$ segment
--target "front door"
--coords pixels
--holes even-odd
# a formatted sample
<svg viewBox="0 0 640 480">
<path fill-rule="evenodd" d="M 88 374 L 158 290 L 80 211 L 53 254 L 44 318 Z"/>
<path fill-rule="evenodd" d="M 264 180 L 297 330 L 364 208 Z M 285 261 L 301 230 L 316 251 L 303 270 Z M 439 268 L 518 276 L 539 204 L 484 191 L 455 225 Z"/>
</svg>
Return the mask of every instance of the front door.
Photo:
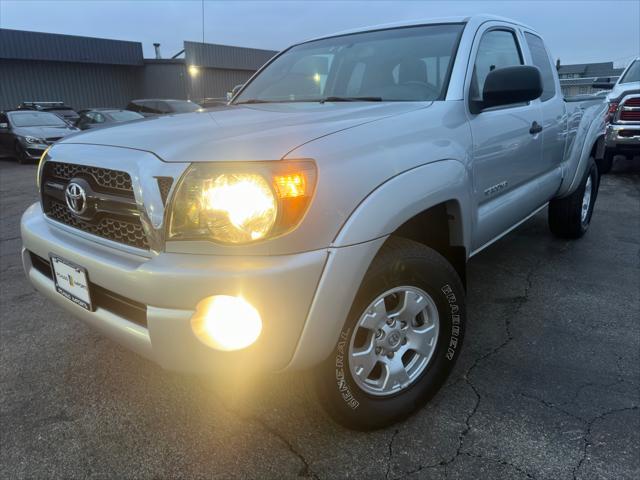
<svg viewBox="0 0 640 480">
<path fill-rule="evenodd" d="M 536 190 L 535 180 L 539 172 L 542 152 L 542 137 L 535 126 L 542 122 L 539 101 L 490 108 L 477 113 L 468 112 L 472 136 L 473 175 L 474 193 L 477 209 L 477 216 L 472 242 L 473 250 L 477 250 L 519 222 L 536 208 L 539 195 L 531 192 Z M 468 81 L 466 88 L 468 101 L 481 100 L 484 82 L 489 72 L 497 68 L 525 64 L 518 32 L 507 27 L 489 24 L 478 32 L 472 52 L 473 62 L 467 75 Z"/>
</svg>

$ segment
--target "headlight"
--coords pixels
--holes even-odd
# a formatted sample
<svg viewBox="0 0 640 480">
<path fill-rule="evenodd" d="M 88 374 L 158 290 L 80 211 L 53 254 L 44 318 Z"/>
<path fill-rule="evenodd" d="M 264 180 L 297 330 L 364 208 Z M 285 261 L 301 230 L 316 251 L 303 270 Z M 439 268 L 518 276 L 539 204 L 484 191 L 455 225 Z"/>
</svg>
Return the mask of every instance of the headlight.
<svg viewBox="0 0 640 480">
<path fill-rule="evenodd" d="M 314 189 L 316 173 L 314 163 L 310 161 L 278 161 L 235 164 L 193 164 L 180 181 L 173 199 L 169 223 L 169 240 L 197 240 L 206 239 L 225 244 L 241 244 L 265 239 L 284 233 L 297 225 L 307 209 Z"/>
<path fill-rule="evenodd" d="M 27 143 L 36 144 L 42 144 L 46 143 L 45 140 L 35 137 L 29 136 L 25 136 L 24 138 Z"/>
</svg>

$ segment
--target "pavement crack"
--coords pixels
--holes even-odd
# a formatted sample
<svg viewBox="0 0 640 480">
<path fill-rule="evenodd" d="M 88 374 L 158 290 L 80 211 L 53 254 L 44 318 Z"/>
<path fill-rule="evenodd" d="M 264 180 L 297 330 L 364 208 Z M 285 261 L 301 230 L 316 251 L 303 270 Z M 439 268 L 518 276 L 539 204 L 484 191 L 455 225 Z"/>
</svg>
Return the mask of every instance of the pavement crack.
<svg viewBox="0 0 640 480">
<path fill-rule="evenodd" d="M 285 436 L 262 419 L 255 415 L 244 415 L 235 409 L 228 406 L 225 403 L 219 396 L 216 396 L 223 408 L 240 420 L 244 422 L 251 422 L 258 425 L 260 427 L 265 431 L 275 437 L 295 456 L 304 464 L 298 473 L 298 477 L 312 478 L 318 480 L 319 478 L 317 474 L 312 471 L 309 461 L 305 457 Z"/>
<path fill-rule="evenodd" d="M 392 435 L 389 442 L 388 447 L 388 457 L 387 468 L 386 472 L 385 479 L 389 479 L 390 477 L 391 470 L 392 466 L 393 452 L 393 444 L 395 439 L 399 433 L 399 429 L 396 429 Z"/>
<path fill-rule="evenodd" d="M 524 474 L 527 478 L 532 480 L 536 480 L 536 477 L 528 472 L 522 468 L 514 464 L 502 459 L 498 458 L 487 457 L 476 453 L 465 452 L 463 455 L 473 458 L 481 459 L 502 465 L 507 466 L 512 468 L 518 472 Z"/>
<path fill-rule="evenodd" d="M 640 409 L 639 405 L 631 407 L 620 408 L 609 410 L 593 418 L 593 419 L 586 423 L 585 433 L 583 437 L 583 443 L 582 456 L 574 468 L 573 467 L 572 476 L 573 480 L 577 480 L 579 471 L 588 456 L 588 451 L 592 444 L 590 439 L 592 428 L 597 421 L 601 420 L 610 415 L 627 411 L 632 411 Z"/>
</svg>

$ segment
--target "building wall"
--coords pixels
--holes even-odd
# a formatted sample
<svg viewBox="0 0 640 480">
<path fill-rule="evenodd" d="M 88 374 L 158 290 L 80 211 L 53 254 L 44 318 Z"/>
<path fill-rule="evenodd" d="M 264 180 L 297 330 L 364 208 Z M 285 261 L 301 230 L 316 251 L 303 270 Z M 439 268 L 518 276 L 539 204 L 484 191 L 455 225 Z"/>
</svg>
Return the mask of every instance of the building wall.
<svg viewBox="0 0 640 480">
<path fill-rule="evenodd" d="M 158 98 L 187 99 L 189 94 L 188 92 L 189 84 L 184 62 L 157 62 L 153 61 L 145 64 L 142 76 L 141 97 L 148 98 Z"/>
<path fill-rule="evenodd" d="M 23 101 L 62 101 L 77 109 L 96 107 L 124 107 L 128 101 L 142 95 L 141 80 L 141 67 L 132 66 L 61 62 L 0 59 L 0 109 L 14 108 Z"/>
<path fill-rule="evenodd" d="M 244 83 L 253 75 L 254 71 L 238 70 L 230 70 L 210 68 L 200 68 L 197 75 L 190 77 L 190 96 L 191 100 L 196 101 L 206 98 L 224 98 L 227 92 L 230 92 L 234 86 Z"/>
</svg>

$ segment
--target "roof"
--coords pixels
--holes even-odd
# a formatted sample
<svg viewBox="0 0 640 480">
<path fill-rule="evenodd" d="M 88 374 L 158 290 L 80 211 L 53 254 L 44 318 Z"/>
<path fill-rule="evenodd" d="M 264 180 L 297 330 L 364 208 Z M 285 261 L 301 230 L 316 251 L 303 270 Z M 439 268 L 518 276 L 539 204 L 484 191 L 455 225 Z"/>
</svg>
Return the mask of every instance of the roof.
<svg viewBox="0 0 640 480">
<path fill-rule="evenodd" d="M 277 53 L 276 51 L 233 46 L 185 41 L 184 43 L 185 57 L 186 64 L 198 66 L 223 69 L 255 71 L 261 67 Z"/>
<path fill-rule="evenodd" d="M 618 76 L 622 73 L 623 69 L 613 67 L 613 62 L 600 62 L 598 63 L 586 63 L 576 64 L 560 65 L 558 72 L 560 75 L 567 74 L 578 74 L 584 77 L 609 76 Z"/>
<path fill-rule="evenodd" d="M 471 16 L 461 16 L 439 17 L 425 18 L 413 20 L 406 20 L 368 26 L 364 26 L 358 28 L 341 31 L 307 40 L 308 41 L 316 40 L 338 36 L 371 31 L 422 25 L 453 23 L 470 23 L 481 24 L 490 21 L 499 21 L 519 25 L 533 31 L 536 30 L 518 21 L 500 16 L 485 14 L 479 14 Z"/>
<path fill-rule="evenodd" d="M 126 65 L 143 65 L 142 43 L 137 42 L 47 33 L 5 29 L 0 29 L 0 59 L 38 60 L 101 64 Z"/>
</svg>

